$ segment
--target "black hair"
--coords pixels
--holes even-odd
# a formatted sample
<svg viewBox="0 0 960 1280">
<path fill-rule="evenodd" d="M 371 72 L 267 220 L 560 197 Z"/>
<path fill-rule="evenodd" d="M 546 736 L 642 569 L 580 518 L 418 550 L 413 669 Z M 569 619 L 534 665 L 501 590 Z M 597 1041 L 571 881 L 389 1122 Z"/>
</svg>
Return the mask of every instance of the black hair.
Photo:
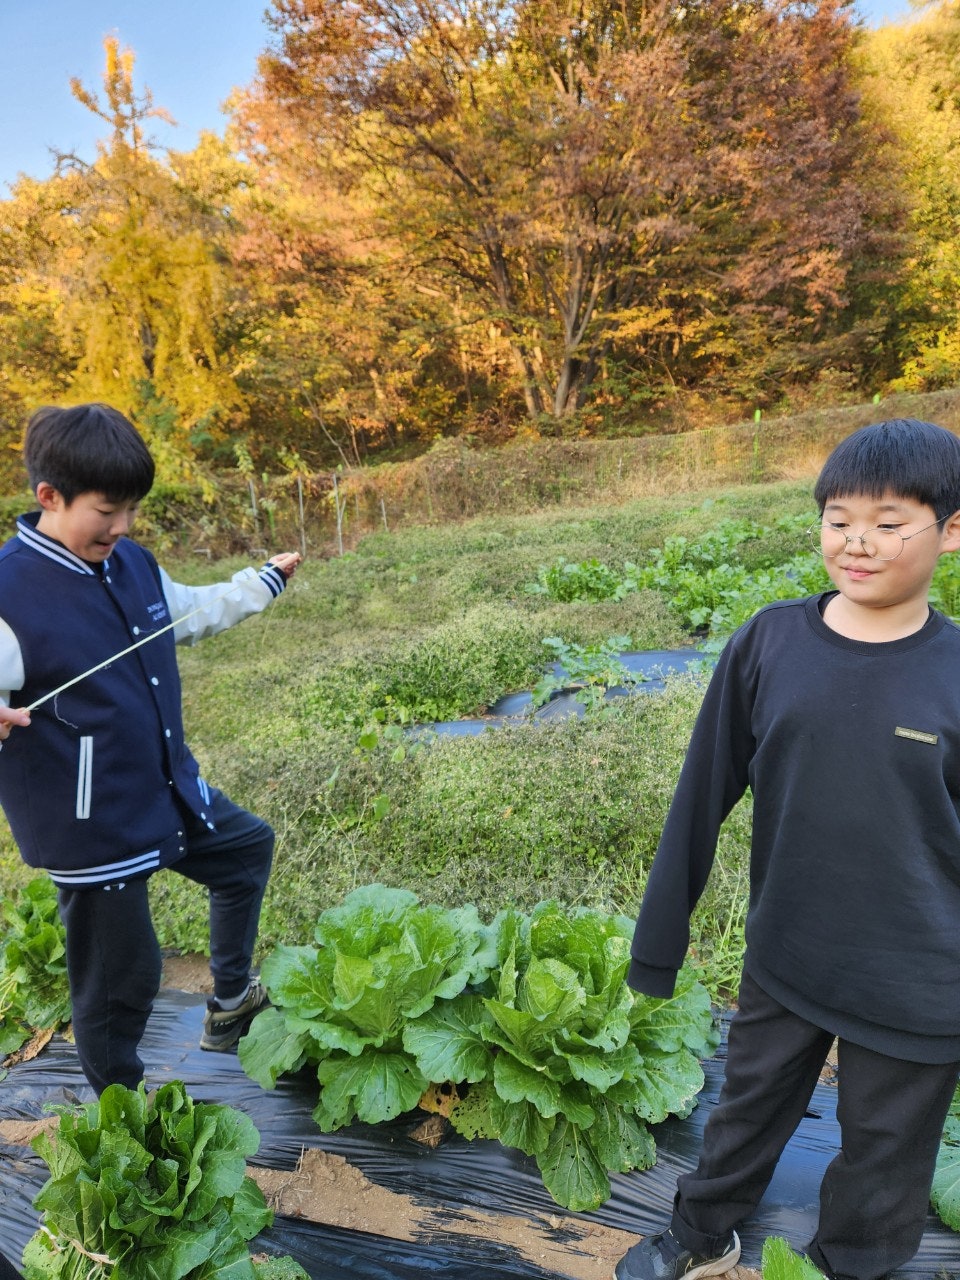
<svg viewBox="0 0 960 1280">
<path fill-rule="evenodd" d="M 28 423 L 24 447 L 24 459 L 33 491 L 42 481 L 52 485 L 61 495 L 68 506 L 83 492 L 101 492 L 111 502 L 137 501 L 148 493 L 154 481 L 155 465 L 147 446 L 131 422 L 117 410 L 102 403 L 89 403 L 68 408 L 44 407 L 35 412 Z"/>
<path fill-rule="evenodd" d="M 815 486 L 814 495 L 821 515 L 827 503 L 837 498 L 860 495 L 878 499 L 887 493 L 930 506 L 939 521 L 960 510 L 960 438 L 944 428 L 917 419 L 892 419 L 860 428 L 841 442 L 827 458 Z"/>
</svg>

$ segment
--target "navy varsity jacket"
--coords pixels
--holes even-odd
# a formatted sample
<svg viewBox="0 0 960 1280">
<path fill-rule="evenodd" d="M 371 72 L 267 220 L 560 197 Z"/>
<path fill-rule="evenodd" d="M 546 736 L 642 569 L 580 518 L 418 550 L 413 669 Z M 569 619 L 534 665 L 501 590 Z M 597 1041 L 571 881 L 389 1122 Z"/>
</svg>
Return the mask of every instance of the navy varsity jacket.
<svg viewBox="0 0 960 1280">
<path fill-rule="evenodd" d="M 180 619 L 176 626 L 49 699 L 33 712 L 31 726 L 11 735 L 0 752 L 0 801 L 25 863 L 47 870 L 58 885 L 75 888 L 122 882 L 176 861 L 185 851 L 182 813 L 191 812 L 205 822 L 210 792 L 184 739 L 175 643 L 212 634 L 267 606 L 286 586 L 283 572 L 268 564 L 260 573 L 245 569 L 230 582 L 196 588 L 174 583 L 144 548 L 123 538 L 103 565 L 95 568 L 37 529 L 38 513 L 20 518 L 17 534 L 0 549 L 0 699 L 27 707 L 75 677 Z"/>
</svg>

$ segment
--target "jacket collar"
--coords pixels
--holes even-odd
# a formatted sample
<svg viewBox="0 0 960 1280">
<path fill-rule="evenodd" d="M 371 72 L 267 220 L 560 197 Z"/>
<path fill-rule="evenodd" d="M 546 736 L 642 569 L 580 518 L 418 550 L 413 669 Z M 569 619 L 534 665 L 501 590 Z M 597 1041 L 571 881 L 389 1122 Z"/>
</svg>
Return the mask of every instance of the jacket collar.
<svg viewBox="0 0 960 1280">
<path fill-rule="evenodd" d="M 98 576 L 96 569 L 68 549 L 60 542 L 39 531 L 37 525 L 40 518 L 40 512 L 30 512 L 17 519 L 17 537 L 33 550 L 53 560 L 72 571 L 87 575 Z M 106 571 L 108 562 L 103 562 Z"/>
</svg>

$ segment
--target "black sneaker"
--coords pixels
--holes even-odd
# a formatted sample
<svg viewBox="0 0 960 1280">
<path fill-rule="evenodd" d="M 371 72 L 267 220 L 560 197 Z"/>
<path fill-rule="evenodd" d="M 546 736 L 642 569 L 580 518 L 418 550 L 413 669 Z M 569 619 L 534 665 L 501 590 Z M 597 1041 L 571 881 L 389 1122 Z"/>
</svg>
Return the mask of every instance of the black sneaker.
<svg viewBox="0 0 960 1280">
<path fill-rule="evenodd" d="M 271 1003 L 258 978 L 253 978 L 243 1001 L 236 1009 L 223 1010 L 215 998 L 208 999 L 203 1032 L 200 1041 L 200 1049 L 219 1052 L 227 1051 L 235 1045 L 248 1028 L 253 1018 Z"/>
<path fill-rule="evenodd" d="M 697 1280 L 697 1278 L 720 1275 L 732 1268 L 739 1261 L 741 1250 L 739 1239 L 735 1231 L 722 1254 L 712 1257 L 701 1255 L 684 1248 L 669 1229 L 664 1233 L 646 1238 L 630 1249 L 617 1265 L 613 1280 Z"/>
</svg>

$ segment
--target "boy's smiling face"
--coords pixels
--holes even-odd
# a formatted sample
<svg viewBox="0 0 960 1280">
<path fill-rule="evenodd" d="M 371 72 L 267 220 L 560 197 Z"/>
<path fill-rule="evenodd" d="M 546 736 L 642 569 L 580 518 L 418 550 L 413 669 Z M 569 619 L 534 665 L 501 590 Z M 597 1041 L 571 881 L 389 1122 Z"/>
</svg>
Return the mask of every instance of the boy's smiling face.
<svg viewBox="0 0 960 1280">
<path fill-rule="evenodd" d="M 67 549 L 87 562 L 97 564 L 107 560 L 120 537 L 128 535 L 138 514 L 139 504 L 138 500 L 111 501 L 105 494 L 94 491 L 82 492 L 68 505 L 59 491 L 43 481 L 37 488 L 37 498 L 43 511 L 37 526 L 40 531 L 62 543 Z"/>
<path fill-rule="evenodd" d="M 915 500 L 888 493 L 879 498 L 862 495 L 849 495 L 831 499 L 824 508 L 821 524 L 847 535 L 846 549 L 824 561 L 828 574 L 842 596 L 853 606 L 870 610 L 926 608 L 930 583 L 940 554 L 960 548 L 960 520 L 956 514 L 940 522 L 931 507 Z M 904 540 L 900 554 L 893 559 L 880 559 L 866 552 L 858 536 L 873 528 L 898 533 Z"/>
</svg>

